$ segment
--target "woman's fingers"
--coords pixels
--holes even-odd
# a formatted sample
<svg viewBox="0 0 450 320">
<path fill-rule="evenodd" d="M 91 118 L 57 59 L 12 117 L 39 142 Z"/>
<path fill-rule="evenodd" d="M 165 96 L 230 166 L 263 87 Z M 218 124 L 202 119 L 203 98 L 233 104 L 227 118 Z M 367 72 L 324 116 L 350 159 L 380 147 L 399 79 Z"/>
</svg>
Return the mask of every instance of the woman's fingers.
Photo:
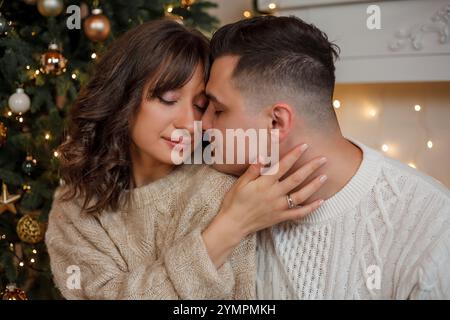
<svg viewBox="0 0 450 320">
<path fill-rule="evenodd" d="M 317 200 L 309 204 L 296 209 L 289 209 L 285 211 L 280 215 L 281 219 L 280 223 L 281 222 L 291 220 L 295 220 L 303 218 L 318 208 L 322 205 L 324 201 L 322 200 Z"/>
<path fill-rule="evenodd" d="M 256 178 L 260 176 L 260 173 L 261 163 L 257 162 L 259 163 L 253 164 L 251 164 L 244 173 L 245 174 L 241 175 L 236 183 L 236 184 L 241 185 L 245 185 L 251 181 L 255 180 Z"/>
<path fill-rule="evenodd" d="M 294 204 L 300 204 L 300 205 L 304 202 L 309 198 L 322 187 L 323 183 L 327 180 L 327 176 L 326 175 L 322 175 L 314 179 L 305 186 L 298 191 L 291 194 L 290 194 L 292 201 L 293 199 Z"/>
<path fill-rule="evenodd" d="M 271 181 L 278 181 L 282 176 L 288 172 L 288 171 L 300 157 L 308 147 L 307 143 L 294 148 L 290 151 L 276 164 L 275 164 L 265 172 L 265 176 L 269 176 Z"/>
<path fill-rule="evenodd" d="M 286 194 L 297 187 L 301 184 L 319 168 L 325 164 L 327 160 L 324 156 L 319 158 L 316 158 L 310 161 L 306 164 L 290 175 L 281 181 L 279 185 L 281 195 L 282 194 Z"/>
</svg>

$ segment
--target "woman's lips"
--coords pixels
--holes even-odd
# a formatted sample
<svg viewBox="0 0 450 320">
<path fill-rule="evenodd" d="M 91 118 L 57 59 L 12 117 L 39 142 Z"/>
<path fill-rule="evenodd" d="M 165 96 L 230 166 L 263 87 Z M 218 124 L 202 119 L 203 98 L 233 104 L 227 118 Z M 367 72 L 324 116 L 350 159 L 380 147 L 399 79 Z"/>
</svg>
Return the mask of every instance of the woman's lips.
<svg viewBox="0 0 450 320">
<path fill-rule="evenodd" d="M 188 145 L 185 143 L 183 143 L 183 141 L 182 137 L 177 141 L 173 140 L 169 138 L 163 137 L 163 140 L 173 148 L 178 145 L 184 148 Z"/>
</svg>

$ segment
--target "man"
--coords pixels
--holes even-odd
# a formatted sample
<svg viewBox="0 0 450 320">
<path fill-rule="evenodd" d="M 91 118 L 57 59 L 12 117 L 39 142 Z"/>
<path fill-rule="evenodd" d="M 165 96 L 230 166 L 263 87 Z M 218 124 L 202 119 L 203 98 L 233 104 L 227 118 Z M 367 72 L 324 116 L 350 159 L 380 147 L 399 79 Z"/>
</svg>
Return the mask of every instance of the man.
<svg viewBox="0 0 450 320">
<path fill-rule="evenodd" d="M 319 29 L 297 18 L 264 16 L 237 22 L 223 27 L 214 34 L 211 44 L 213 63 L 210 78 L 206 90 L 211 102 L 202 120 L 205 130 L 215 128 L 225 133 L 225 129 L 279 129 L 280 158 L 296 145 L 304 142 L 310 146 L 290 171 L 292 172 L 311 159 L 320 155 L 328 159 L 327 163 L 299 187 L 320 175 L 327 174 L 327 183 L 305 203 L 326 199 L 322 206 L 304 219 L 283 223 L 259 232 L 257 254 L 257 297 L 266 299 L 450 299 L 450 200 L 448 190 L 430 178 L 361 144 L 343 137 L 331 102 L 335 83 L 334 60 L 337 56 L 337 49 Z M 220 171 L 236 175 L 242 174 L 249 165 L 218 164 L 214 167 Z"/>
</svg>

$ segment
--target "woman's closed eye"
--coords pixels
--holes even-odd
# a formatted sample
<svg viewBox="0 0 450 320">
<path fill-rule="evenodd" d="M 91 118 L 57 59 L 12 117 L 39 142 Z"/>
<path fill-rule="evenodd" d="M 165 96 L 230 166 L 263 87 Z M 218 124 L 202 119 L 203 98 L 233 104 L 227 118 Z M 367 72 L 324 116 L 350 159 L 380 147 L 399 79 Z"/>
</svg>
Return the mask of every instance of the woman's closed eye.
<svg viewBox="0 0 450 320">
<path fill-rule="evenodd" d="M 173 105 L 178 101 L 176 100 L 169 100 L 165 99 L 160 96 L 157 97 L 160 102 L 166 105 Z"/>
</svg>

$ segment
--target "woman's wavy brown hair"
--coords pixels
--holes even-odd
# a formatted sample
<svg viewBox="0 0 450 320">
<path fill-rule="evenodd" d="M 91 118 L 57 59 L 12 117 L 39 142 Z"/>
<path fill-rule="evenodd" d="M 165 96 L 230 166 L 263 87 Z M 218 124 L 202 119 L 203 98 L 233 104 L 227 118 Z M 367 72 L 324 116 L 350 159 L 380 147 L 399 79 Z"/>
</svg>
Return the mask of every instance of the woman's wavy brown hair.
<svg viewBox="0 0 450 320">
<path fill-rule="evenodd" d="M 112 43 L 96 67 L 95 73 L 89 82 L 81 91 L 70 112 L 70 122 L 67 139 L 59 148 L 61 162 L 60 167 L 61 177 L 67 187 L 62 196 L 63 200 L 81 199 L 83 209 L 90 213 L 99 213 L 105 210 L 117 210 L 130 201 L 130 192 L 123 192 L 133 188 L 130 148 L 131 143 L 130 130 L 135 116 L 143 98 L 156 97 L 167 91 L 180 88 L 190 80 L 199 63 L 203 66 L 205 82 L 207 81 L 209 66 L 209 40 L 198 31 L 188 28 L 173 21 L 159 20 L 145 23 L 128 31 Z M 148 84 L 148 93 L 143 92 Z"/>
</svg>

